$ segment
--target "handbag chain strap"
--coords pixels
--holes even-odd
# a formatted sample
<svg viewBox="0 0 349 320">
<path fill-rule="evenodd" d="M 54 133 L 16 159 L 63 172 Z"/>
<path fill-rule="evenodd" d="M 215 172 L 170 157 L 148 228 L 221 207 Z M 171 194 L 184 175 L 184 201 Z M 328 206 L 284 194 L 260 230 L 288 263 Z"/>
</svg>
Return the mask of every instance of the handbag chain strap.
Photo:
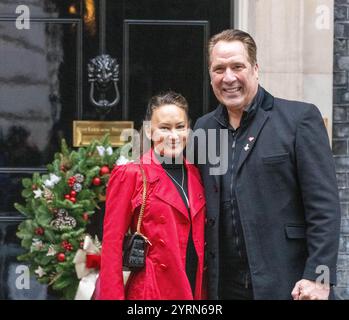
<svg viewBox="0 0 349 320">
<path fill-rule="evenodd" d="M 143 186 L 142 199 L 142 203 L 139 216 L 138 218 L 137 229 L 137 233 L 145 238 L 146 241 L 151 245 L 151 244 L 147 238 L 141 233 L 140 229 L 144 213 L 146 203 L 147 193 L 147 182 L 146 175 L 142 166 L 143 165 L 140 165 L 140 169 L 142 174 Z"/>
</svg>

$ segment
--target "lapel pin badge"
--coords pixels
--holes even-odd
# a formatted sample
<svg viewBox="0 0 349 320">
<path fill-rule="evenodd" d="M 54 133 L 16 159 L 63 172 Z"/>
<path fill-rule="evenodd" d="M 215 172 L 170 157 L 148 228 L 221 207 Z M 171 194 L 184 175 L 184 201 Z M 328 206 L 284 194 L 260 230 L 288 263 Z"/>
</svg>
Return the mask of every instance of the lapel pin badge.
<svg viewBox="0 0 349 320">
<path fill-rule="evenodd" d="M 254 137 L 250 137 L 247 139 L 251 142 L 254 141 L 255 138 Z"/>
<path fill-rule="evenodd" d="M 246 152 L 250 149 L 249 144 L 246 144 L 245 148 L 244 146 L 244 149 Z"/>
</svg>

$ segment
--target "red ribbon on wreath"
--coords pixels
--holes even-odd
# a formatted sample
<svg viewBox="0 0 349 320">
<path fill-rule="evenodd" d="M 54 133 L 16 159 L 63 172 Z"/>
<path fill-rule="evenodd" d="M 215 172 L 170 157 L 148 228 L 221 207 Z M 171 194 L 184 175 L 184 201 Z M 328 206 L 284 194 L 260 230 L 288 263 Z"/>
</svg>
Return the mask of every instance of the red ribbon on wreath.
<svg viewBox="0 0 349 320">
<path fill-rule="evenodd" d="M 86 254 L 86 267 L 89 268 L 100 269 L 101 260 L 101 256 L 96 254 Z"/>
</svg>

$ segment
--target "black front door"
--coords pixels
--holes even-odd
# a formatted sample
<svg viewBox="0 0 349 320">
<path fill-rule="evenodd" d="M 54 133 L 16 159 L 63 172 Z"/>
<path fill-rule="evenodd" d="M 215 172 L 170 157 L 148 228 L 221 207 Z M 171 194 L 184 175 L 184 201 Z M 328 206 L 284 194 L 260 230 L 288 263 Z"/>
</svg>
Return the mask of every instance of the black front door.
<svg viewBox="0 0 349 320">
<path fill-rule="evenodd" d="M 232 26 L 233 0 L 31 0 L 0 0 L 0 299 L 50 299 L 46 287 L 40 285 L 31 277 L 30 288 L 18 288 L 16 280 L 22 269 L 16 258 L 22 251 L 16 232 L 18 224 L 23 218 L 13 207 L 14 202 L 23 202 L 21 195 L 21 179 L 37 172 L 45 172 L 45 165 L 53 160 L 53 154 L 59 150 L 60 142 L 64 137 L 72 147 L 72 121 L 77 120 L 133 120 L 136 128 L 140 127 L 148 99 L 155 93 L 169 89 L 182 93 L 188 100 L 190 107 L 190 115 L 193 121 L 216 105 L 210 90 L 205 47 L 210 35 Z M 119 81 L 120 101 L 105 117 L 90 103 L 87 67 L 89 60 L 105 52 L 117 60 L 120 66 Z"/>
</svg>

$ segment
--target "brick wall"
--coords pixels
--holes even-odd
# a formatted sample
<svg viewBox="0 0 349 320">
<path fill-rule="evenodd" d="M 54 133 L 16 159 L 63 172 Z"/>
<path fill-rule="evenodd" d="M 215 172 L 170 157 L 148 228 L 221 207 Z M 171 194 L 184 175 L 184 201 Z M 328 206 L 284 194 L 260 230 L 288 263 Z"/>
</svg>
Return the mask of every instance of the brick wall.
<svg viewBox="0 0 349 320">
<path fill-rule="evenodd" d="M 333 119 L 333 152 L 335 159 L 339 191 L 340 195 L 342 218 L 341 235 L 337 269 L 338 283 L 336 290 L 337 298 L 344 299 L 349 299 L 349 149 L 348 145 L 349 141 L 349 0 L 335 0 L 335 21 L 334 28 L 335 32 L 334 41 L 334 62 L 333 87 L 334 96 Z"/>
</svg>

